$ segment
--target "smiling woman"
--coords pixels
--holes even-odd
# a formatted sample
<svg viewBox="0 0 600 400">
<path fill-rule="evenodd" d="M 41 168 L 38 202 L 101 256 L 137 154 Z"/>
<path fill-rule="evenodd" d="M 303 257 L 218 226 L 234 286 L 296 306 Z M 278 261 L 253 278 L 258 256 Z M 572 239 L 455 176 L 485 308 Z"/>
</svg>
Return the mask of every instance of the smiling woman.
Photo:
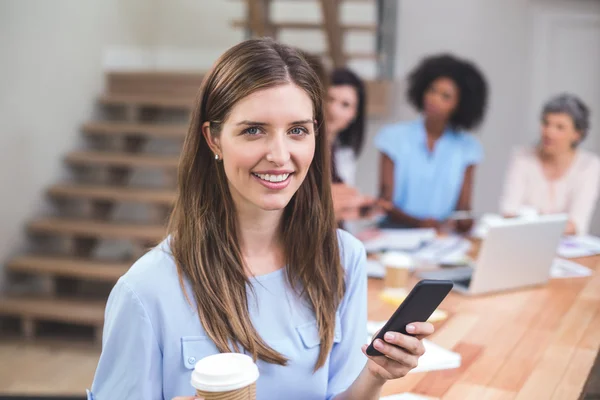
<svg viewBox="0 0 600 400">
<path fill-rule="evenodd" d="M 223 167 L 230 183 L 231 194 L 239 210 L 243 207 L 256 208 L 268 210 L 280 210 L 285 207 L 306 177 L 315 152 L 315 121 L 312 101 L 305 91 L 292 83 L 286 83 L 267 90 L 257 91 L 240 100 L 232 111 L 218 136 L 211 133 L 211 122 L 204 122 L 203 133 L 212 150 L 223 162 Z"/>
<path fill-rule="evenodd" d="M 255 358 L 261 375 L 256 384 L 257 399 L 376 399 L 385 380 L 403 376 L 415 365 L 424 348 L 418 338 L 396 334 L 377 345 L 384 356 L 367 358 L 364 353 L 366 332 L 366 290 L 365 251 L 359 241 L 336 229 L 331 194 L 329 148 L 324 131 L 322 106 L 323 90 L 316 74 L 299 51 L 265 38 L 241 43 L 226 51 L 208 74 L 200 90 L 182 152 L 178 180 L 178 195 L 166 239 L 134 264 L 113 289 L 107 305 L 102 353 L 89 399 L 166 399 L 194 393 L 189 381 L 196 361 L 221 352 L 243 352 Z M 434 330 L 429 324 L 415 324 L 412 333 L 422 338 Z"/>
</svg>

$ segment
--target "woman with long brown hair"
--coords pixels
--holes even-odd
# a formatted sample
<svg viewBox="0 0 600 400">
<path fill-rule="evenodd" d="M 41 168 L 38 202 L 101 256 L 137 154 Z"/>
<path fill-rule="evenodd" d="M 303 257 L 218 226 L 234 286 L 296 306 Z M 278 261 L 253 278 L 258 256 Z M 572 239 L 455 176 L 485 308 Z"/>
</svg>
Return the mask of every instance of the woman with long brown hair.
<svg viewBox="0 0 600 400">
<path fill-rule="evenodd" d="M 166 240 L 142 257 L 117 283 L 108 301 L 101 356 L 89 399 L 169 399 L 194 393 L 189 381 L 196 361 L 218 352 L 244 352 L 256 359 L 261 374 L 256 387 L 258 399 L 376 399 L 385 380 L 401 377 L 414 367 L 424 350 L 420 338 L 433 332 L 431 324 L 411 324 L 407 329 L 417 337 L 394 334 L 376 346 L 386 356 L 367 358 L 364 354 L 366 334 L 366 280 L 364 248 L 357 240 L 337 230 L 332 206 L 329 149 L 325 135 L 322 109 L 323 89 L 315 73 L 297 50 L 264 38 L 243 42 L 228 50 L 209 71 L 199 92 L 181 157 L 178 181 L 178 195 Z"/>
</svg>

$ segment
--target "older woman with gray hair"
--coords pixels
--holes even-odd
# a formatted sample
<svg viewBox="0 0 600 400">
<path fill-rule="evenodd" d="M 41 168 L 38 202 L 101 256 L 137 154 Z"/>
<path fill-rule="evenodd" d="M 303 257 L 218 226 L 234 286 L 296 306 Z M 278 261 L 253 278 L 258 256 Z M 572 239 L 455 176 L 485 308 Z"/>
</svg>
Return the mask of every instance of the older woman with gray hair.
<svg viewBox="0 0 600 400">
<path fill-rule="evenodd" d="M 599 157 L 578 147 L 587 135 L 589 127 L 589 109 L 578 97 L 568 94 L 563 94 L 553 98 L 545 104 L 541 116 L 541 139 L 535 147 L 520 149 L 515 152 L 506 179 L 501 205 L 501 212 L 506 216 L 517 216 L 525 209 L 535 209 L 539 214 L 568 213 L 569 219 L 565 234 L 586 234 L 598 199 L 600 183 L 600 161 Z"/>
</svg>

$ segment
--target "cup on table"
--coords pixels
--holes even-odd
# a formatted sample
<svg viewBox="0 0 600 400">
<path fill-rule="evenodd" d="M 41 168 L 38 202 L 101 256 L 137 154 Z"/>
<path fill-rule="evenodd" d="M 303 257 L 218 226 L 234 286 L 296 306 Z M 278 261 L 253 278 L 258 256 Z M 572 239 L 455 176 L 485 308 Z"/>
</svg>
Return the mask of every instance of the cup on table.
<svg viewBox="0 0 600 400">
<path fill-rule="evenodd" d="M 259 372 L 257 367 L 252 358 L 244 354 L 234 353 L 223 353 L 206 357 L 197 362 L 191 377 L 191 384 L 196 390 L 196 395 L 207 400 L 256 400 L 256 382 L 259 376 Z"/>
<path fill-rule="evenodd" d="M 380 260 L 385 268 L 385 273 L 384 284 L 387 289 L 404 289 L 407 287 L 409 279 L 410 271 L 414 266 L 414 259 L 408 254 L 400 252 L 388 252 L 383 254 Z"/>
</svg>

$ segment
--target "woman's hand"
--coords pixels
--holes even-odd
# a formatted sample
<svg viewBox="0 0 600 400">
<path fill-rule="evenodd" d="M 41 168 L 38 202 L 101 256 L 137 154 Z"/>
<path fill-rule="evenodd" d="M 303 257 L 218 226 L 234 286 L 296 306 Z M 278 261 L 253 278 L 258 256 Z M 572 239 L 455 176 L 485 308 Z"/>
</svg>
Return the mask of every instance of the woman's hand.
<svg viewBox="0 0 600 400">
<path fill-rule="evenodd" d="M 367 368 L 370 373 L 374 378 L 382 383 L 388 380 L 404 377 L 411 370 L 417 366 L 419 358 L 424 354 L 425 349 L 421 340 L 434 332 L 434 328 L 432 324 L 426 322 L 424 323 L 410 323 L 405 330 L 416 337 L 410 336 L 395 332 L 389 332 L 385 334 L 384 341 L 377 339 L 374 344 L 375 348 L 384 355 L 382 356 L 369 356 L 366 353 L 367 344 L 362 347 L 363 353 L 368 356 Z"/>
<path fill-rule="evenodd" d="M 370 197 L 362 195 L 357 189 L 342 183 L 335 184 L 332 184 L 332 196 L 336 220 L 341 221 L 347 221 L 356 220 L 364 218 L 372 218 L 381 213 L 376 203 L 376 200 Z"/>
</svg>

